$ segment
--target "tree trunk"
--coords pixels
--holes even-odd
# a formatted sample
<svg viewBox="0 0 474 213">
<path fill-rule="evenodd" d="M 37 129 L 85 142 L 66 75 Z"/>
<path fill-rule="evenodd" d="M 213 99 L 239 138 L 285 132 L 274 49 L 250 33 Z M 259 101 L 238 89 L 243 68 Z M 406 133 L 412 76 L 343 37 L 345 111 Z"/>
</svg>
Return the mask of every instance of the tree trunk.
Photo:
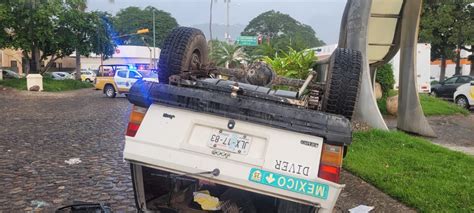
<svg viewBox="0 0 474 213">
<path fill-rule="evenodd" d="M 23 72 L 25 75 L 25 76 L 29 74 L 30 72 L 30 62 L 31 64 L 30 60 L 31 62 L 29 55 L 28 56 L 28 52 L 25 51 L 21 52 L 23 53 L 23 57 L 25 60 L 24 66 L 25 70 L 24 68 Z"/>
<path fill-rule="evenodd" d="M 472 54 L 469 56 L 470 64 L 470 74 L 468 75 L 473 76 L 474 76 L 474 54 Z"/>
<path fill-rule="evenodd" d="M 77 80 L 81 80 L 81 60 L 80 55 L 77 49 L 76 50 L 76 55 L 75 59 L 76 65 L 76 70 L 75 79 Z"/>
<path fill-rule="evenodd" d="M 446 59 L 443 55 L 441 58 L 440 78 L 439 80 L 440 82 L 445 80 L 446 66 Z"/>
<path fill-rule="evenodd" d="M 461 68 L 460 64 L 461 58 L 460 54 L 461 50 L 459 47 L 457 50 L 456 56 L 456 60 L 455 58 L 456 62 L 455 71 L 455 75 L 459 75 L 463 74 L 461 72 Z"/>
<path fill-rule="evenodd" d="M 41 63 L 40 56 L 40 52 L 37 46 L 33 45 L 32 50 L 32 56 L 30 62 L 30 68 L 29 73 L 35 73 L 33 74 L 39 73 L 40 69 L 41 71 L 41 66 L 40 61 Z"/>
</svg>

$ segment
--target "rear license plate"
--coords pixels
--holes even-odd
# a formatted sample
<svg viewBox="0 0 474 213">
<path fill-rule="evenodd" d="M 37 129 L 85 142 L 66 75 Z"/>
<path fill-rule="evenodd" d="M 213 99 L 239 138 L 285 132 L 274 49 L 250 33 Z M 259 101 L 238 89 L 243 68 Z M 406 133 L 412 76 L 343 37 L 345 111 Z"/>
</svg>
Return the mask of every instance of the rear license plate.
<svg viewBox="0 0 474 213">
<path fill-rule="evenodd" d="M 231 152 L 245 155 L 248 153 L 251 143 L 251 137 L 247 136 L 247 135 L 215 129 L 212 133 L 207 144 L 208 146 L 209 147 L 222 150 Z"/>
</svg>

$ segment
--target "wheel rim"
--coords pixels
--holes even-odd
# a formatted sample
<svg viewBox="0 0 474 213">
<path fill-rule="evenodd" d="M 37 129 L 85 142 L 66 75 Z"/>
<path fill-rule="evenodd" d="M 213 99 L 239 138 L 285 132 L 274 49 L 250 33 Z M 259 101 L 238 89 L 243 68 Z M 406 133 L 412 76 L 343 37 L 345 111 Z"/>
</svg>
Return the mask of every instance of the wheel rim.
<svg viewBox="0 0 474 213">
<path fill-rule="evenodd" d="M 439 96 L 437 95 L 436 91 L 433 91 L 431 92 L 432 96 L 437 97 Z"/>
<path fill-rule="evenodd" d="M 465 99 L 463 98 L 459 98 L 456 102 L 458 106 L 460 106 L 464 108 L 466 107 L 467 103 Z"/>
<path fill-rule="evenodd" d="M 190 68 L 189 66 L 190 70 L 199 70 L 201 64 L 200 55 L 198 51 L 194 51 L 196 52 L 193 52 L 191 59 Z"/>
<path fill-rule="evenodd" d="M 112 96 L 113 94 L 113 90 L 109 87 L 106 91 L 107 96 Z"/>
</svg>

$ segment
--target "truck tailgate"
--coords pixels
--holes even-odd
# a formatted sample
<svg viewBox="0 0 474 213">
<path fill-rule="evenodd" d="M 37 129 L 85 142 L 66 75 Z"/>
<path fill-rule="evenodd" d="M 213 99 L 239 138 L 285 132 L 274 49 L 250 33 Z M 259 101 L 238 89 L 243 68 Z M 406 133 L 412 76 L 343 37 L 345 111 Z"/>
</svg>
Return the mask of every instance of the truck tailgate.
<svg viewBox="0 0 474 213">
<path fill-rule="evenodd" d="M 232 119 L 154 104 L 149 107 L 142 123 L 135 137 L 126 137 L 126 143 L 124 153 L 125 159 L 172 172 L 210 180 L 214 182 L 256 192 L 309 204 L 317 204 L 327 206 L 333 206 L 343 186 L 318 178 L 318 174 L 323 138 Z M 197 173 L 219 169 L 220 173 L 217 177 L 209 175 L 191 175 Z"/>
</svg>

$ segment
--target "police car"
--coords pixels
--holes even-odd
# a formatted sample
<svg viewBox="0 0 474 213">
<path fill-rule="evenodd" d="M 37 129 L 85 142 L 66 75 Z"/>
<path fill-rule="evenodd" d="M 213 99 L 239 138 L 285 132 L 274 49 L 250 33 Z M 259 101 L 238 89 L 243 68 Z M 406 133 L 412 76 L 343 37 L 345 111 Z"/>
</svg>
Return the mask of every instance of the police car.
<svg viewBox="0 0 474 213">
<path fill-rule="evenodd" d="M 461 106 L 461 107 L 469 109 L 470 108 L 474 106 L 474 81 L 469 82 L 471 83 L 464 84 L 458 87 L 456 91 L 453 96 L 453 99 L 457 105 Z"/>
</svg>

